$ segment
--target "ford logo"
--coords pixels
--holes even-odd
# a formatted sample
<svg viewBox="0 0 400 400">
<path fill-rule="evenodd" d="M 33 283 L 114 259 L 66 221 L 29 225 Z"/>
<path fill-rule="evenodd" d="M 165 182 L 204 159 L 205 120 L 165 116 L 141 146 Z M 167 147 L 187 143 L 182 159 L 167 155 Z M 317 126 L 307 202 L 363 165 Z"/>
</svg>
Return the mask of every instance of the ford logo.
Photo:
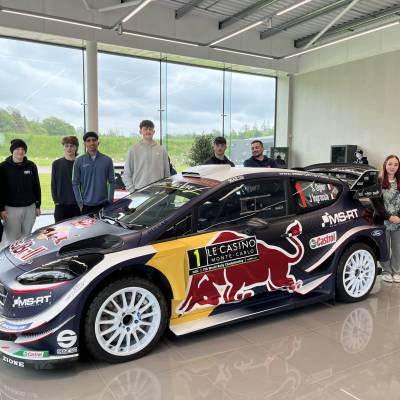
<svg viewBox="0 0 400 400">
<path fill-rule="evenodd" d="M 374 237 L 378 237 L 383 235 L 384 233 L 384 231 L 382 230 L 375 230 L 373 231 L 372 231 L 371 235 Z"/>
</svg>

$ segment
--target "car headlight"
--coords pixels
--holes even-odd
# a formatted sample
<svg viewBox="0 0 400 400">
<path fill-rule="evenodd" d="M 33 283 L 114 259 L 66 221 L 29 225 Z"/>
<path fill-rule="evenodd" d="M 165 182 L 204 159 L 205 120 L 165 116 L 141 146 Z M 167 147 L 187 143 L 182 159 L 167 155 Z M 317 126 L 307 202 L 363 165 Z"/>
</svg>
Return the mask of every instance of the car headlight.
<svg viewBox="0 0 400 400">
<path fill-rule="evenodd" d="M 61 259 L 45 264 L 31 271 L 25 273 L 16 278 L 18 282 L 24 285 L 31 285 L 50 284 L 72 280 L 83 274 L 95 265 L 99 263 L 104 257 L 102 254 L 88 254 L 86 255 L 74 256 Z"/>
</svg>

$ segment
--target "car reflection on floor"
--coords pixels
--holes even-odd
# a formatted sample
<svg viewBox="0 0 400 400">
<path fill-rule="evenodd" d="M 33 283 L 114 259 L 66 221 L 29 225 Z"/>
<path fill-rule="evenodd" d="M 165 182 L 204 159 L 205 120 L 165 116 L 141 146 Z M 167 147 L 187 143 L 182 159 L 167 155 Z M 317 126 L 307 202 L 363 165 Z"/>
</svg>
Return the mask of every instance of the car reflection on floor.
<svg viewBox="0 0 400 400">
<path fill-rule="evenodd" d="M 400 341 L 393 332 L 399 325 L 399 317 L 393 318 L 400 311 L 400 294 L 398 288 L 381 287 L 379 282 L 371 297 L 362 303 L 337 305 L 333 308 L 330 304 L 317 305 L 305 310 L 292 311 L 279 316 L 245 322 L 227 329 L 214 329 L 207 334 L 178 338 L 168 336 L 154 352 L 140 360 L 118 365 L 110 365 L 84 360 L 70 369 L 39 371 L 30 369 L 18 370 L 3 364 L 0 369 L 0 398 L 11 399 L 124 399 L 128 400 L 189 399 L 299 399 L 305 400 L 349 398 L 347 392 L 362 399 L 378 398 L 369 396 L 357 396 L 361 393 L 379 393 L 382 398 L 392 399 L 400 381 L 396 351 L 400 351 Z"/>
</svg>

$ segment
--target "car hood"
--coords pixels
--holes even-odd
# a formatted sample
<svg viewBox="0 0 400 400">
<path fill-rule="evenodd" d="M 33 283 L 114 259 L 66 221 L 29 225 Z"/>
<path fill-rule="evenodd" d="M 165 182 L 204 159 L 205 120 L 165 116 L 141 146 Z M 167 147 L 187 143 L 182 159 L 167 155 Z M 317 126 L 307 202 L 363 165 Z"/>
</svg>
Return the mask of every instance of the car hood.
<svg viewBox="0 0 400 400">
<path fill-rule="evenodd" d="M 106 252 L 113 251 L 114 248 L 126 245 L 126 240 L 130 241 L 129 246 L 136 245 L 140 236 L 138 231 L 136 236 L 133 232 L 125 229 L 117 225 L 113 225 L 96 218 L 85 216 L 69 220 L 40 229 L 28 236 L 11 244 L 5 251 L 7 258 L 16 266 L 25 270 L 29 270 L 45 263 L 67 255 L 85 252 Z"/>
</svg>

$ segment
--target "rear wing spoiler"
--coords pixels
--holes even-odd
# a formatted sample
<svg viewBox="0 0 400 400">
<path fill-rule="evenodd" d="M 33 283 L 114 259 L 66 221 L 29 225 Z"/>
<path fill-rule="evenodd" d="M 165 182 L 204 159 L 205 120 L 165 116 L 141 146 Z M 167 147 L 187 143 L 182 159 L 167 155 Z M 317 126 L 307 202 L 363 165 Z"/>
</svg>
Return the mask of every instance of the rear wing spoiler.
<svg viewBox="0 0 400 400">
<path fill-rule="evenodd" d="M 305 171 L 327 175 L 327 176 L 336 178 L 346 183 L 354 194 L 354 198 L 376 198 L 381 196 L 381 187 L 379 183 L 379 171 L 375 168 L 373 166 L 361 164 L 339 164 L 326 163 L 322 164 L 316 164 L 308 166 L 302 169 Z"/>
</svg>

